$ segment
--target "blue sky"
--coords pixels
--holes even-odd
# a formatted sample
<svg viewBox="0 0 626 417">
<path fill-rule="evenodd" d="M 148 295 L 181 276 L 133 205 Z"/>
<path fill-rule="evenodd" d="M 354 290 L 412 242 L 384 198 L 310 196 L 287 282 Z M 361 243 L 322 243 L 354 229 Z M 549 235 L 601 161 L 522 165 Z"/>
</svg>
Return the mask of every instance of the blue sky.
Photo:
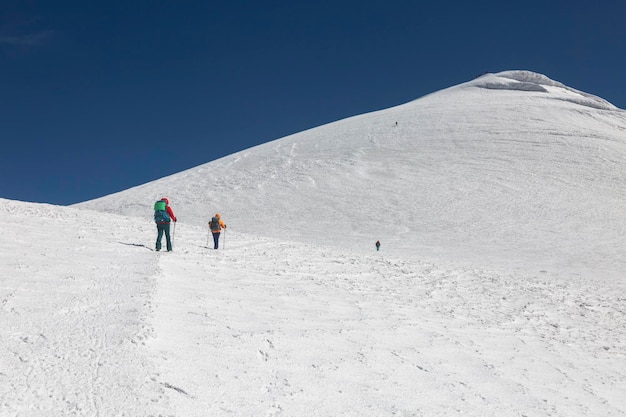
<svg viewBox="0 0 626 417">
<path fill-rule="evenodd" d="M 482 73 L 524 69 L 541 73 L 570 86 L 602 97 L 624 110 L 626 106 L 626 2 L 621 0 L 585 1 L 400 1 L 239 1 L 23 1 L 4 0 L 0 6 L 0 135 L 2 146 L 0 198 L 68 205 L 103 196 L 169 175 L 271 140 L 354 115 L 387 108 L 469 80 Z"/>
</svg>

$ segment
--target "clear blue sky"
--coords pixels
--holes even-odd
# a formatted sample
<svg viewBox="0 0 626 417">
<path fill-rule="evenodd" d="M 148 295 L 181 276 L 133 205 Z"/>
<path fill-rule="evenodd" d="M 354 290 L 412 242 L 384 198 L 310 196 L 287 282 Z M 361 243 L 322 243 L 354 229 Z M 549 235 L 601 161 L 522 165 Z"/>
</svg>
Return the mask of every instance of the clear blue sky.
<svg viewBox="0 0 626 417">
<path fill-rule="evenodd" d="M 472 79 L 483 72 L 524 69 L 542 73 L 567 85 L 603 97 L 622 109 L 626 108 L 626 0 L 574 1 L 389 1 L 189 1 L 113 0 L 93 1 L 3 0 L 0 4 L 0 141 L 2 148 L 0 197 L 18 200 L 69 204 L 96 198 L 188 169 L 246 148 L 342 118 L 390 107 Z"/>
</svg>

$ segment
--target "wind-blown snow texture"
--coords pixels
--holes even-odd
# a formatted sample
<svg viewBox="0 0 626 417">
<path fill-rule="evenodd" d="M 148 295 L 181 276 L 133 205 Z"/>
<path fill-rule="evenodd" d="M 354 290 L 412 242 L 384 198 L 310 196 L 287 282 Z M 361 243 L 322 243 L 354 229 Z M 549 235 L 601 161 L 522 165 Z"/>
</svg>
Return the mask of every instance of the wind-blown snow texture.
<svg viewBox="0 0 626 417">
<path fill-rule="evenodd" d="M 626 414 L 626 297 L 624 293 L 626 209 L 626 113 L 602 99 L 530 72 L 512 71 L 484 76 L 391 109 L 354 117 L 274 141 L 141 186 L 69 208 L 0 200 L 5 232 L 0 242 L 0 416 L 449 416 L 620 416 Z M 156 232 L 150 216 L 154 200 L 167 195 L 177 215 L 173 254 L 152 252 Z M 207 221 L 219 211 L 228 225 L 222 251 L 208 249 Z M 380 238 L 380 253 L 373 245 Z"/>
</svg>

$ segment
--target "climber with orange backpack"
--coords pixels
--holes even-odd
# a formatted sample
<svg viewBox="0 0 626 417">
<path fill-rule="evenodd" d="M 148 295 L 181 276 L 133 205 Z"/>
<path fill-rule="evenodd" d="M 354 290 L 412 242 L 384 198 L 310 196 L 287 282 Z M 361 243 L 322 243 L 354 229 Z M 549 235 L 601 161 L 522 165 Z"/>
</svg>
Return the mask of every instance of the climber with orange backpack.
<svg viewBox="0 0 626 417">
<path fill-rule="evenodd" d="M 227 227 L 221 218 L 221 216 L 218 212 L 211 220 L 208 224 L 209 224 L 209 228 L 213 236 L 214 244 L 214 249 L 218 249 L 221 230 Z"/>
</svg>

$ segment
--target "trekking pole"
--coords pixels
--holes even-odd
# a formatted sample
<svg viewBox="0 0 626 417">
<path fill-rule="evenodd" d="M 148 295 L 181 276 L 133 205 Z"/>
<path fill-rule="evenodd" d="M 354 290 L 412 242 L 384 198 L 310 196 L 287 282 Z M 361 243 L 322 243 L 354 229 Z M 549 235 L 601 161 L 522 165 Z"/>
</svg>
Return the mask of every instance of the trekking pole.
<svg viewBox="0 0 626 417">
<path fill-rule="evenodd" d="M 226 235 L 226 227 L 224 230 L 224 239 L 222 247 L 223 245 L 223 249 L 225 249 Z"/>
<path fill-rule="evenodd" d="M 172 236 L 172 241 L 174 241 L 176 226 L 176 222 L 174 222 L 174 226 Z"/>
<path fill-rule="evenodd" d="M 210 229 L 210 227 L 207 232 L 207 241 L 206 245 L 207 249 L 209 245 L 209 240 L 211 232 Z"/>
</svg>

